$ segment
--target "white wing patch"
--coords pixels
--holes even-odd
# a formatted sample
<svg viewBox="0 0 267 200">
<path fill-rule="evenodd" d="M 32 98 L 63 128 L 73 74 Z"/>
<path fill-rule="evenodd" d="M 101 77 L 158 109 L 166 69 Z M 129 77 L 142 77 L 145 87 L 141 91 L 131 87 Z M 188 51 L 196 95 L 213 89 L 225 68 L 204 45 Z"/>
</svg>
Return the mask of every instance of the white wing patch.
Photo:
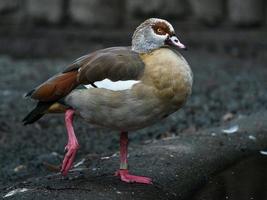
<svg viewBox="0 0 267 200">
<path fill-rule="evenodd" d="M 116 91 L 131 89 L 133 85 L 138 83 L 141 81 L 132 80 L 120 81 L 116 81 L 114 82 L 108 79 L 103 79 L 105 80 L 94 82 L 94 84 L 99 88 L 103 88 Z M 89 85 L 85 85 L 86 88 L 93 88 L 93 86 Z"/>
</svg>

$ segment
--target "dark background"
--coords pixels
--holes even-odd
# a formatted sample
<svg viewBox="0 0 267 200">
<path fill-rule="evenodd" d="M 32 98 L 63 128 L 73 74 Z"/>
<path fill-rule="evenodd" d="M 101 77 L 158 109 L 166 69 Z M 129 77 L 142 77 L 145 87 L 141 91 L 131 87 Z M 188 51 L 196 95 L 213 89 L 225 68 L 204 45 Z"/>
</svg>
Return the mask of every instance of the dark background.
<svg viewBox="0 0 267 200">
<path fill-rule="evenodd" d="M 267 4 L 264 0 L 168 0 L 137 0 L 133 1 L 127 0 L 38 0 L 1 0 L 0 5 L 0 26 L 1 30 L 0 49 L 0 53 L 7 54 L 11 54 L 18 57 L 24 57 L 49 56 L 58 57 L 67 56 L 71 59 L 84 53 L 91 50 L 113 45 L 129 45 L 132 34 L 136 26 L 149 17 L 159 17 L 167 19 L 174 25 L 176 30 L 182 41 L 185 41 L 192 49 L 201 48 L 214 52 L 225 53 L 237 56 L 246 53 L 256 59 L 262 59 L 266 57 L 266 50 Z"/>
<path fill-rule="evenodd" d="M 23 94 L 62 69 L 73 60 L 80 56 L 97 49 L 113 46 L 130 45 L 132 33 L 141 22 L 150 17 L 157 17 L 166 19 L 172 23 L 180 40 L 189 47 L 189 52 L 181 52 L 188 61 L 194 72 L 194 86 L 192 96 L 185 107 L 161 123 L 143 130 L 131 134 L 131 148 L 157 140 L 177 135 L 181 132 L 190 132 L 223 124 L 232 120 L 267 108 L 267 1 L 261 0 L 126 0 L 0 0 L 0 97 L 0 187 L 34 176 L 51 173 L 45 163 L 59 165 L 62 159 L 64 146 L 66 142 L 66 134 L 62 116 L 52 115 L 45 117 L 33 125 L 25 127 L 21 125 L 21 120 L 35 103 L 23 98 Z M 244 161 L 212 178 L 206 186 L 195 195 L 195 199 L 267 199 L 266 193 L 267 189 L 267 157 L 260 155 Z M 118 145 L 118 135 L 107 130 L 95 129 L 81 120 L 77 119 L 75 127 L 81 146 L 77 160 L 88 154 L 92 155 L 97 154 L 110 155 L 117 151 Z"/>
</svg>

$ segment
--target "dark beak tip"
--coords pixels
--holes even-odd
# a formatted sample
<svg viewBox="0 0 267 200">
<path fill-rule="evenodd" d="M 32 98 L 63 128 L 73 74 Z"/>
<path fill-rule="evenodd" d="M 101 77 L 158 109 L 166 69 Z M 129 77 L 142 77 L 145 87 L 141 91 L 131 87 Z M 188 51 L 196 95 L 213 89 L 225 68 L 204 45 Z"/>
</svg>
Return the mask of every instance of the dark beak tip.
<svg viewBox="0 0 267 200">
<path fill-rule="evenodd" d="M 188 51 L 188 48 L 186 47 L 184 48 L 183 49 L 183 50 Z"/>
</svg>

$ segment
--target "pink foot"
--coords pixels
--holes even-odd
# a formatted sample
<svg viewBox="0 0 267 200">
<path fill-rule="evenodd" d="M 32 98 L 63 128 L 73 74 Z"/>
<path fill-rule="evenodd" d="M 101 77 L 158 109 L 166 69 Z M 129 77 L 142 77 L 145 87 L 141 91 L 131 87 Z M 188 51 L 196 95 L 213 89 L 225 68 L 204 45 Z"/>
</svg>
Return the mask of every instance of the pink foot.
<svg viewBox="0 0 267 200">
<path fill-rule="evenodd" d="M 68 143 L 65 148 L 66 151 L 67 149 L 67 153 L 65 155 L 62 165 L 61 169 L 61 173 L 65 176 L 69 173 L 68 172 L 72 166 L 76 153 L 79 147 L 80 146 L 76 143 Z"/>
<path fill-rule="evenodd" d="M 65 113 L 65 120 L 68 136 L 68 143 L 65 148 L 66 151 L 67 149 L 67 153 L 65 155 L 61 169 L 61 173 L 65 176 L 66 176 L 71 167 L 75 157 L 77 151 L 79 147 L 79 145 L 76 137 L 75 134 L 73 126 L 73 118 L 75 111 L 71 109 L 68 109 Z"/>
<path fill-rule="evenodd" d="M 115 174 L 115 176 L 120 176 L 121 181 L 123 181 L 129 183 L 133 183 L 133 182 L 145 184 L 152 184 L 152 179 L 147 177 L 133 175 L 129 174 L 129 171 L 125 169 L 119 169 Z"/>
</svg>

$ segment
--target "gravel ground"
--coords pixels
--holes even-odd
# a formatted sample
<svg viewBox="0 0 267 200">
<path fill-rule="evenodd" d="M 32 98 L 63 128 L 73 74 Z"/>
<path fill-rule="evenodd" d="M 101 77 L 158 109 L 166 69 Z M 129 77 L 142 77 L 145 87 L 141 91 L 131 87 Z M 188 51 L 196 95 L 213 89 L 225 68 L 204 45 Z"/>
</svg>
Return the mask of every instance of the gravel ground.
<svg viewBox="0 0 267 200">
<path fill-rule="evenodd" d="M 46 116 L 38 122 L 33 125 L 24 127 L 20 121 L 35 104 L 29 100 L 23 99 L 23 94 L 33 87 L 45 80 L 50 76 L 64 68 L 67 64 L 71 62 L 71 58 L 63 59 L 37 59 L 15 60 L 9 57 L 0 56 L 0 71 L 1 75 L 0 86 L 0 93 L 2 98 L 0 98 L 0 168 L 0 186 L 8 184 L 29 177 L 50 173 L 47 166 L 42 163 L 46 162 L 55 165 L 59 165 L 64 153 L 64 148 L 66 141 L 66 133 L 62 115 Z M 224 123 L 224 121 L 250 114 L 260 110 L 267 109 L 267 69 L 264 63 L 257 62 L 250 58 L 244 59 L 198 51 L 191 51 L 183 53 L 190 64 L 194 74 L 194 86 L 192 96 L 184 108 L 166 119 L 162 123 L 131 134 L 131 149 L 140 144 L 145 144 L 157 139 L 179 134 L 181 132 L 193 132 L 199 129 L 215 126 Z M 78 156 L 76 160 L 87 154 L 111 154 L 118 149 L 118 134 L 112 134 L 107 130 L 95 129 L 78 118 L 75 122 L 75 127 L 81 146 Z"/>
</svg>

